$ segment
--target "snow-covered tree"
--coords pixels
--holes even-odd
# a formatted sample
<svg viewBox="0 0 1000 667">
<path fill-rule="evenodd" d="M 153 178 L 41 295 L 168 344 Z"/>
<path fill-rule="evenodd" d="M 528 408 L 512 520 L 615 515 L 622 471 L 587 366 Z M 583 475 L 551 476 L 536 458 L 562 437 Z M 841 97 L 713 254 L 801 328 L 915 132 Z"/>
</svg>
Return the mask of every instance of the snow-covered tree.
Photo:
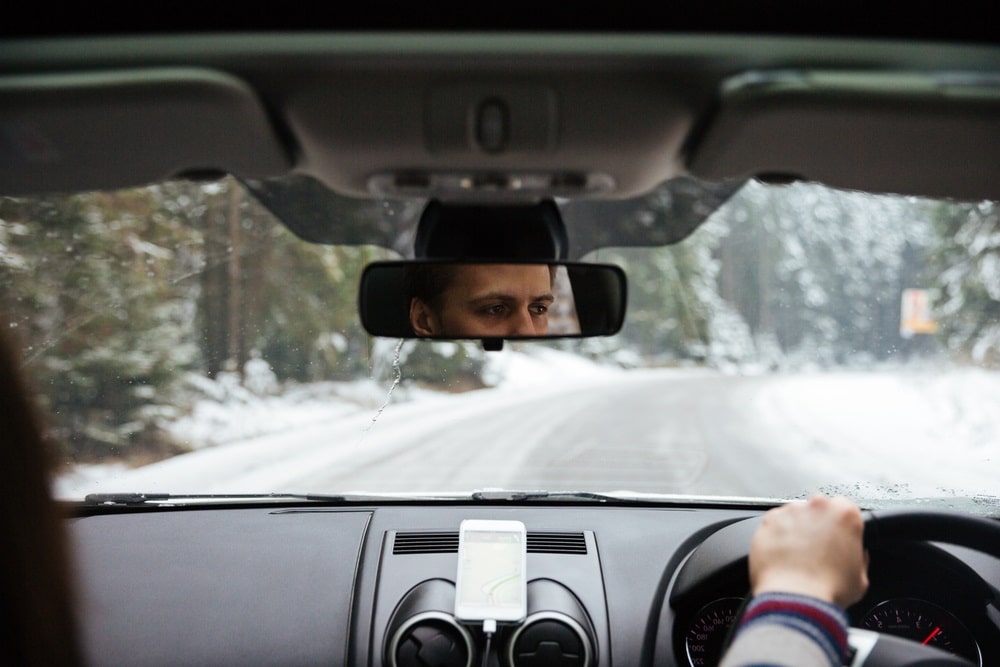
<svg viewBox="0 0 1000 667">
<path fill-rule="evenodd" d="M 941 334 L 951 351 L 979 365 L 1000 367 L 1000 209 L 995 202 L 941 205 L 936 207 L 934 219 L 940 242 L 931 255 L 932 264 L 938 272 L 936 311 Z"/>
<path fill-rule="evenodd" d="M 197 351 L 186 341 L 183 324 L 192 313 L 177 280 L 187 231 L 161 209 L 154 192 L 131 191 L 122 193 L 0 200 L 0 229 L 5 259 L 0 264 L 0 282 L 4 283 L 3 307 L 20 330 L 26 367 L 42 392 L 53 435 L 71 449 L 72 454 L 83 458 L 143 448 L 156 449 L 170 444 L 157 442 L 150 429 L 158 414 L 159 396 L 179 371 L 194 364 Z"/>
</svg>

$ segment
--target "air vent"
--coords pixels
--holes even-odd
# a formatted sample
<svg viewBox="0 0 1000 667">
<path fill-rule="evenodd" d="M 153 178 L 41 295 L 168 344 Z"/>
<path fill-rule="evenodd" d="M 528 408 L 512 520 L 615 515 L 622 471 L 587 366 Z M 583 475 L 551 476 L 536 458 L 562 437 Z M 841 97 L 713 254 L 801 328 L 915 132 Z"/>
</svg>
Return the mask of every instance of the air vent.
<svg viewBox="0 0 1000 667">
<path fill-rule="evenodd" d="M 421 533 L 407 532 L 396 533 L 393 546 L 393 554 L 417 554 L 440 553 L 458 553 L 459 533 L 455 532 L 425 532 Z"/>
<path fill-rule="evenodd" d="M 563 554 L 586 555 L 587 549 L 584 533 L 527 532 L 527 549 L 529 553 L 540 553 Z"/>
<path fill-rule="evenodd" d="M 456 530 L 446 532 L 402 532 L 396 533 L 393 545 L 393 554 L 401 555 L 408 554 L 457 553 L 459 536 Z M 577 555 L 587 555 L 586 536 L 581 532 L 542 532 L 527 531 L 527 553 L 539 553 Z"/>
<path fill-rule="evenodd" d="M 546 667 L 556 664 L 567 667 L 591 667 L 594 662 L 590 639 L 582 626 L 570 617 L 558 612 L 539 612 L 529 615 L 517 629 L 508 644 L 508 654 L 506 663 L 514 667 Z"/>
<path fill-rule="evenodd" d="M 388 662 L 391 667 L 426 667 L 432 665 L 439 667 L 468 667 L 472 665 L 475 645 L 470 633 L 451 616 L 442 612 L 428 611 L 408 619 L 393 635 L 390 641 L 387 653 Z"/>
</svg>

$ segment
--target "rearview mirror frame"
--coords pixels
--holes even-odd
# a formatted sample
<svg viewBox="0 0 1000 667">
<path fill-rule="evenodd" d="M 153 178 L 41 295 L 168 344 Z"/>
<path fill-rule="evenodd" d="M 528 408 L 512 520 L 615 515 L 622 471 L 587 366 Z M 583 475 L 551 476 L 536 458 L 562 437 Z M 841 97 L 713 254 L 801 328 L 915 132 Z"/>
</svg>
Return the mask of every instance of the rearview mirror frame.
<svg viewBox="0 0 1000 667">
<path fill-rule="evenodd" d="M 627 281 L 624 271 L 618 265 L 552 260 L 502 260 L 482 259 L 466 260 L 420 259 L 416 260 L 380 261 L 367 265 L 361 275 L 358 302 L 360 318 L 364 329 L 373 336 L 408 339 L 438 339 L 445 340 L 482 339 L 487 349 L 500 349 L 503 340 L 581 338 L 613 335 L 619 332 L 624 322 L 627 300 Z M 466 266 L 487 267 L 491 265 L 554 266 L 551 276 L 554 300 L 548 312 L 553 314 L 548 331 L 541 335 L 495 335 L 489 332 L 478 335 L 441 333 L 437 334 L 417 334 L 411 321 L 411 303 L 413 299 L 413 273 L 422 269 L 452 269 Z"/>
</svg>

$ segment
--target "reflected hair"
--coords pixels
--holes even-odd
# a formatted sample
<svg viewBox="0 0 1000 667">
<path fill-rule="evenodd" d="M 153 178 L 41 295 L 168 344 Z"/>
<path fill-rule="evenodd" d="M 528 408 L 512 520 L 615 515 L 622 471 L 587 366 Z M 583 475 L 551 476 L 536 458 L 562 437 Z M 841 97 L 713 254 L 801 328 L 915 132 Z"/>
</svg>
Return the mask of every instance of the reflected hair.
<svg viewBox="0 0 1000 667">
<path fill-rule="evenodd" d="M 453 263 L 417 263 L 404 266 L 403 283 L 407 304 L 411 303 L 413 298 L 418 298 L 432 308 L 439 308 L 442 296 L 455 279 L 457 265 Z"/>
</svg>

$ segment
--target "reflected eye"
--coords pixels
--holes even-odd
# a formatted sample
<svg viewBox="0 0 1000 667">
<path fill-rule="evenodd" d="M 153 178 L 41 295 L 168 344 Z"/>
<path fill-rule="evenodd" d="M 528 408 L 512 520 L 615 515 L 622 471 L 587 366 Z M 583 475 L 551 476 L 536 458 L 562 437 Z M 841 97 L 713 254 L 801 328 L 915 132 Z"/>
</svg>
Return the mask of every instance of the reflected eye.
<svg viewBox="0 0 1000 667">
<path fill-rule="evenodd" d="M 534 315 L 543 315 L 547 314 L 549 309 L 549 305 L 544 303 L 540 303 L 536 304 L 532 304 L 529 308 L 529 311 Z"/>
<path fill-rule="evenodd" d="M 496 304 L 492 305 L 486 306 L 479 311 L 484 315 L 493 317 L 500 316 L 504 315 L 507 309 L 505 305 L 501 304 Z"/>
</svg>

